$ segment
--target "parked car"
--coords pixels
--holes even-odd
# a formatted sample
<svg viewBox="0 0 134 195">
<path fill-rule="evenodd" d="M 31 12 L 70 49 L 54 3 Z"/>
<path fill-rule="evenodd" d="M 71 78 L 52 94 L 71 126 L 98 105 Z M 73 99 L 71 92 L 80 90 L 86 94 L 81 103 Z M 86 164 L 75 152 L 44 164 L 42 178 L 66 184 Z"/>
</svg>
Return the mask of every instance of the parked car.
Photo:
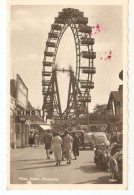
<svg viewBox="0 0 134 195">
<path fill-rule="evenodd" d="M 95 147 L 94 148 L 94 163 L 95 163 L 97 167 L 99 167 L 103 170 L 104 170 L 108 169 L 109 157 L 109 148 L 110 144 L 109 140 L 108 140 L 106 135 L 105 132 L 95 132 L 97 133 L 93 133 L 92 137 L 94 142 Z"/>
<path fill-rule="evenodd" d="M 113 144 L 111 147 L 110 155 L 109 164 L 109 169 L 112 181 L 119 183 L 122 183 L 123 169 L 123 149 L 122 144 Z"/>
<path fill-rule="evenodd" d="M 95 147 L 97 148 L 94 148 L 94 163 L 95 163 L 97 167 L 101 168 L 103 170 L 108 170 L 109 164 L 109 157 L 110 159 L 109 152 L 109 147 L 104 145 L 105 144 L 99 144 Z"/>
<path fill-rule="evenodd" d="M 100 144 L 104 144 L 105 146 L 109 146 L 110 144 L 109 140 L 108 140 L 105 132 L 96 132 L 92 134 L 93 142 L 94 140 L 94 145 L 96 145 L 96 146 Z"/>
<path fill-rule="evenodd" d="M 77 137 L 79 138 L 80 145 L 78 146 L 83 147 L 83 149 L 86 149 L 86 147 L 91 147 L 91 145 L 92 133 L 87 133 L 82 130 L 74 130 L 70 132 L 71 137 L 74 131 L 75 132 Z"/>
<path fill-rule="evenodd" d="M 84 139 L 85 147 L 90 147 L 90 149 L 92 149 L 96 146 L 95 145 L 92 135 L 94 133 L 89 132 L 85 132 L 84 135 Z"/>
</svg>

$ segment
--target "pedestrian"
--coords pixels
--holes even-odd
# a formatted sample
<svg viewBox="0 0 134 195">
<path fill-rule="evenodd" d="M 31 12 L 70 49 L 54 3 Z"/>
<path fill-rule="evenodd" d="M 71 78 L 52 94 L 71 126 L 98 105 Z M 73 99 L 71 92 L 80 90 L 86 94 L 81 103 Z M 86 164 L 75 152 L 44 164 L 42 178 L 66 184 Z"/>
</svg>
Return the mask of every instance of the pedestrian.
<svg viewBox="0 0 134 195">
<path fill-rule="evenodd" d="M 44 142 L 46 151 L 47 159 L 50 159 L 49 151 L 50 151 L 53 137 L 49 130 L 47 130 L 47 132 L 44 136 Z"/>
<path fill-rule="evenodd" d="M 112 135 L 110 140 L 111 144 L 113 143 L 117 143 L 118 142 L 117 133 L 118 132 L 114 131 L 113 130 Z"/>
<path fill-rule="evenodd" d="M 65 151 L 67 162 L 67 164 L 71 164 L 71 154 L 72 150 L 73 138 L 70 136 L 68 131 L 66 129 L 64 133 L 63 143 L 64 145 L 63 146 Z"/>
<path fill-rule="evenodd" d="M 66 158 L 65 150 L 63 144 L 62 145 L 62 159 L 63 161 L 65 157 Z M 60 133 L 60 136 L 62 139 L 63 142 L 64 134 L 63 132 L 61 135 Z"/>
<path fill-rule="evenodd" d="M 83 148 L 84 149 L 85 149 L 84 142 L 84 134 L 85 133 L 81 132 L 80 139 L 81 145 Z"/>
<path fill-rule="evenodd" d="M 77 157 L 78 155 L 79 157 L 79 141 L 78 137 L 77 137 L 75 132 L 74 131 L 72 135 L 73 139 L 73 153 L 76 161 Z"/>
<path fill-rule="evenodd" d="M 32 147 L 34 143 L 34 135 L 33 131 L 30 131 L 29 138 L 29 143 L 30 147 Z"/>
<path fill-rule="evenodd" d="M 56 165 L 60 165 L 62 156 L 62 146 L 63 142 L 61 137 L 60 136 L 59 132 L 56 132 L 54 135 L 52 142 L 53 150 L 56 162 Z"/>
<path fill-rule="evenodd" d="M 34 147 L 37 148 L 35 147 L 39 146 L 39 135 L 37 130 L 35 130 L 34 135 Z"/>
</svg>

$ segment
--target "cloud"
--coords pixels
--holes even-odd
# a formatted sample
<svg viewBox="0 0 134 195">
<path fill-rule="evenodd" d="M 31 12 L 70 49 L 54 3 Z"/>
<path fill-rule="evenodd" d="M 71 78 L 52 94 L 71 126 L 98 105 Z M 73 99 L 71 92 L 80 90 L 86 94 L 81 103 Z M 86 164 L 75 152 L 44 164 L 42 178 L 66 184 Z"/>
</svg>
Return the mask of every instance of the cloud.
<svg viewBox="0 0 134 195">
<path fill-rule="evenodd" d="M 41 77 L 42 65 L 43 53 L 45 45 L 51 26 L 54 22 L 54 16 L 55 18 L 60 10 L 65 7 L 70 7 L 68 6 L 24 6 L 13 6 L 11 10 L 11 56 L 12 60 L 11 63 L 15 69 L 11 72 L 20 74 L 29 88 L 29 99 L 34 106 L 42 105 L 41 83 L 42 75 Z M 112 90 L 117 90 L 119 81 L 118 74 L 122 67 L 122 21 L 121 8 L 118 8 L 118 6 L 72 6 L 84 12 L 85 17 L 89 17 L 89 25 L 94 25 L 97 23 L 101 24 L 107 30 L 94 35 L 95 41 L 94 50 L 96 53 L 97 57 L 94 62 L 97 71 L 92 80 L 95 82 L 95 88 L 91 91 L 92 101 L 90 105 L 91 108 L 97 103 L 107 103 L 109 92 Z M 76 60 L 76 55 L 74 51 L 74 41 L 71 34 L 68 29 L 67 35 L 63 35 L 58 51 L 56 60 L 59 64 L 60 67 L 66 67 L 70 64 L 74 65 L 73 67 L 75 71 L 75 64 L 73 58 Z M 70 78 L 64 75 L 64 77 L 60 79 L 60 75 L 58 75 L 58 79 L 59 89 L 61 97 L 61 102 L 66 105 L 65 96 L 67 97 L 68 84 L 67 81 Z M 110 61 L 99 60 L 108 49 L 113 51 L 114 58 Z M 67 86 L 65 89 L 65 83 Z"/>
<path fill-rule="evenodd" d="M 54 23 L 53 22 L 53 18 L 49 16 L 43 17 L 40 15 L 34 15 L 34 12 L 23 9 L 19 9 L 18 11 L 17 9 L 11 12 L 12 17 L 11 15 L 11 31 L 24 31 L 28 32 L 28 31 L 32 32 L 31 31 L 35 32 L 40 31 L 45 27 L 45 28 L 47 27 L 48 29 L 48 24 Z"/>
<path fill-rule="evenodd" d="M 43 53 L 42 55 L 38 55 L 34 53 L 28 53 L 30 54 L 24 57 L 17 57 L 12 59 L 12 63 L 22 62 L 29 61 L 41 61 L 43 58 Z"/>
</svg>

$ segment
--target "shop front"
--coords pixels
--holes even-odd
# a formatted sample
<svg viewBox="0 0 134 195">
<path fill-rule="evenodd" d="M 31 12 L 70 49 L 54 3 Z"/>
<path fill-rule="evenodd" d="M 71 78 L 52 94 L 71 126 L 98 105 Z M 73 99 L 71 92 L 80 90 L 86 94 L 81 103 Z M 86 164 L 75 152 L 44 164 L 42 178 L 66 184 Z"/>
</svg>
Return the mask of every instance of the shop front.
<svg viewBox="0 0 134 195">
<path fill-rule="evenodd" d="M 28 124 L 26 123 L 28 122 L 23 119 L 19 120 L 21 119 L 17 119 L 16 123 L 15 123 L 16 139 L 16 147 L 25 147 L 29 145 L 29 134 L 30 124 Z"/>
<path fill-rule="evenodd" d="M 33 123 L 35 124 L 37 123 L 35 122 L 40 120 L 42 123 L 42 118 L 40 116 L 36 115 L 33 116 L 29 115 L 30 116 L 26 115 L 21 116 L 17 117 L 16 124 L 15 123 L 16 135 L 16 147 L 24 147 L 29 146 L 29 135 L 31 130 L 33 130 L 32 127 L 31 123 L 32 125 Z"/>
<path fill-rule="evenodd" d="M 10 86 L 11 84 L 10 91 L 11 96 L 10 111 L 10 142 L 11 148 L 14 148 L 25 147 L 29 145 L 29 135 L 31 128 L 31 124 L 36 123 L 36 121 L 42 121 L 42 117 L 40 117 L 40 110 L 38 109 L 34 109 L 31 104 L 28 100 L 28 89 L 27 87 L 21 78 L 20 75 L 17 74 L 17 78 L 15 81 L 14 79 L 10 81 Z"/>
</svg>

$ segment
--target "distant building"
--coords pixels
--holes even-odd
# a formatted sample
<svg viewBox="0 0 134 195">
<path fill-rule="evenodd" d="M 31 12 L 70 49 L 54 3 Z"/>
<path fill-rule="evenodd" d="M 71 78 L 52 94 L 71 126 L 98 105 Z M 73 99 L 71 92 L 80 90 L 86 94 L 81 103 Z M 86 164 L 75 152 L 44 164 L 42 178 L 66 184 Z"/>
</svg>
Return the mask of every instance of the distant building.
<svg viewBox="0 0 134 195">
<path fill-rule="evenodd" d="M 110 93 L 108 102 L 107 107 L 107 116 L 109 124 L 110 130 L 112 131 L 116 130 L 118 131 L 122 131 L 123 127 L 123 85 L 120 85 L 118 91 L 111 91 Z M 123 72 L 121 71 L 119 75 L 119 78 L 123 79 Z"/>
</svg>

